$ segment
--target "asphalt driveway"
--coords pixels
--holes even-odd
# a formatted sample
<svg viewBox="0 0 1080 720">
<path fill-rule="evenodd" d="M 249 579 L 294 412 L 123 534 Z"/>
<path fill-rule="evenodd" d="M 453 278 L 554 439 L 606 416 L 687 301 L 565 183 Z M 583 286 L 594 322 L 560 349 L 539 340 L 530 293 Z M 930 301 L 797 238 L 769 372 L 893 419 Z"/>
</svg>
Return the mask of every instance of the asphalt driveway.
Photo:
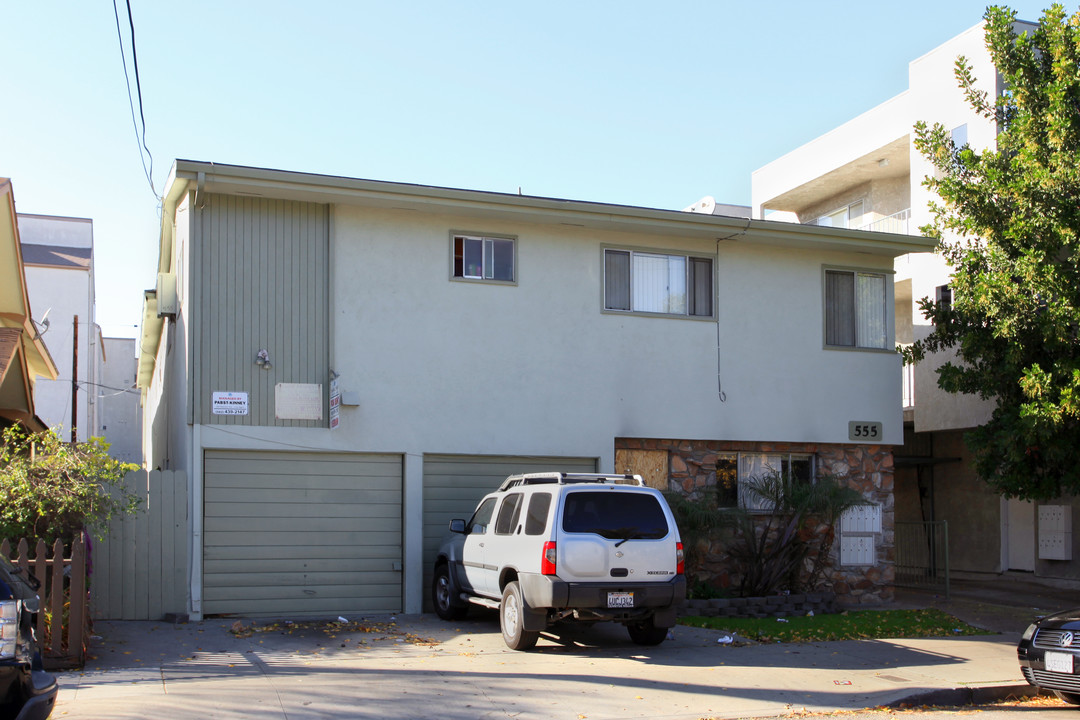
<svg viewBox="0 0 1080 720">
<path fill-rule="evenodd" d="M 61 692 L 54 717 L 75 720 L 87 718 L 290 718 L 565 718 L 572 720 L 615 718 L 680 718 L 773 716 L 791 712 L 865 708 L 924 696 L 929 692 L 1008 694 L 1024 687 L 1015 661 L 1015 634 L 933 639 L 735 646 L 718 642 L 717 632 L 680 627 L 659 647 L 645 648 L 631 644 L 622 626 L 603 624 L 545 634 L 534 652 L 513 652 L 503 645 L 495 613 L 477 611 L 463 622 L 447 623 L 430 616 L 354 618 L 345 623 L 293 623 L 244 620 L 215 620 L 178 625 L 143 622 L 97 622 L 94 655 L 84 670 L 60 675 Z"/>
</svg>

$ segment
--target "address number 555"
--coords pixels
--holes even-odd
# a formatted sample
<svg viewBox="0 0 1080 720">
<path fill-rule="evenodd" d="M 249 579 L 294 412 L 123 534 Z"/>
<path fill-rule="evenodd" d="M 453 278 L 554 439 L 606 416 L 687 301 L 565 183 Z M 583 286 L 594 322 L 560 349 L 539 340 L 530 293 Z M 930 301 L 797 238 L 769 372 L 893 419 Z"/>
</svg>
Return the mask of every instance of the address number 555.
<svg viewBox="0 0 1080 720">
<path fill-rule="evenodd" d="M 880 441 L 883 436 L 882 429 L 882 423 L 878 422 L 858 421 L 851 421 L 848 425 L 848 432 L 849 440 L 854 441 Z"/>
</svg>

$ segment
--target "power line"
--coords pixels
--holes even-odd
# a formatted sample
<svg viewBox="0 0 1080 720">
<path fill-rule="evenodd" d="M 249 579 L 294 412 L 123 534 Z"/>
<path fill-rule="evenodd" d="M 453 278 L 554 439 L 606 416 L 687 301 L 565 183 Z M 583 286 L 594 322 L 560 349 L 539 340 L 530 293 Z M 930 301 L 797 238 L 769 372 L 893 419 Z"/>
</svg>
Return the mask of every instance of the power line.
<svg viewBox="0 0 1080 720">
<path fill-rule="evenodd" d="M 138 120 L 136 120 L 134 102 L 132 97 L 121 28 L 116 0 L 113 1 L 117 32 L 130 107 L 133 124 L 139 149 L 140 160 L 150 187 L 156 199 L 162 200 L 157 192 L 152 179 L 153 167 L 153 157 L 146 143 L 146 127 L 135 43 L 135 31 L 133 18 L 131 12 L 130 0 L 126 0 L 126 5 L 129 23 L 132 60 L 136 82 L 136 86 L 141 124 L 141 134 Z M 147 158 L 149 158 L 149 169 L 147 165 Z"/>
</svg>

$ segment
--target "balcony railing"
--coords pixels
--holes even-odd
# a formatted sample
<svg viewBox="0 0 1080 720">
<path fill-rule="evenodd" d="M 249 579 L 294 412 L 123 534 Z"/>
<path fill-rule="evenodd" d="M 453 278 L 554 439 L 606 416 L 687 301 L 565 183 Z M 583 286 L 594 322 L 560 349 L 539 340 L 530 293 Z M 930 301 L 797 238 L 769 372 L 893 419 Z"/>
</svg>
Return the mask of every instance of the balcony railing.
<svg viewBox="0 0 1080 720">
<path fill-rule="evenodd" d="M 909 208 L 867 224 L 861 226 L 857 229 L 880 232 L 899 234 L 909 234 L 909 229 L 911 214 L 910 208 Z"/>
</svg>

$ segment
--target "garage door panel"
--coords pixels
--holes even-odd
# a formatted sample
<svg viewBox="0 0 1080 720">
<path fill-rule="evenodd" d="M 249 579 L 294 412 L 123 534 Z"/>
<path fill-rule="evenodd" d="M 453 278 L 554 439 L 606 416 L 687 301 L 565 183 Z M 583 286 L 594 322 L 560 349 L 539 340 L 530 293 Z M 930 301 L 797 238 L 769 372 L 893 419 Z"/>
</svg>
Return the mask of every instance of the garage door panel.
<svg viewBox="0 0 1080 720">
<path fill-rule="evenodd" d="M 349 586 L 354 587 L 400 583 L 400 573 L 392 570 L 389 563 L 383 561 L 377 568 L 373 563 L 369 568 L 355 572 L 271 572 L 261 573 L 249 572 L 240 574 L 229 585 L 230 589 L 249 588 L 266 586 L 276 588 L 328 588 L 338 586 Z M 268 596 L 262 592 L 263 598 Z"/>
<path fill-rule="evenodd" d="M 310 474 L 300 469 L 293 475 L 285 474 L 247 473 L 215 474 L 216 480 L 215 486 L 219 488 L 264 489 L 292 489 L 297 486 L 289 479 L 299 476 L 305 477 L 307 481 L 304 487 L 321 490 L 351 490 L 360 487 L 371 490 L 389 491 L 393 492 L 401 487 L 391 478 L 379 476 Z"/>
<path fill-rule="evenodd" d="M 331 617 L 344 616 L 350 619 L 368 614 L 386 613 L 382 596 L 368 597 L 317 597 L 305 596 L 271 600 L 244 601 L 251 609 L 244 615 L 252 617 L 271 617 L 296 619 L 306 617 Z M 241 600 L 235 599 L 214 600 L 214 604 L 234 604 Z M 305 610 L 296 610 L 301 605 Z"/>
<path fill-rule="evenodd" d="M 287 598 L 305 599 L 312 598 L 338 598 L 342 600 L 363 599 L 373 600 L 386 595 L 389 588 L 401 583 L 395 577 L 385 583 L 365 583 L 325 585 L 273 585 L 266 588 L 265 592 L 260 592 L 255 602 L 269 600 L 283 600 Z M 229 585 L 225 586 L 206 588 L 203 601 L 214 600 L 251 600 L 252 590 L 257 588 L 250 585 Z"/>
<path fill-rule="evenodd" d="M 203 567 L 203 613 L 216 614 L 315 616 L 346 612 L 399 612 L 402 607 L 402 510 L 401 456 L 336 453 L 287 453 L 240 451 L 206 451 L 204 472 Z"/>
<path fill-rule="evenodd" d="M 263 488 L 260 492 L 260 501 L 270 503 L 303 503 L 352 504 L 360 503 L 383 504 L 400 504 L 400 488 L 382 490 L 366 488 L 360 489 L 351 486 L 340 488 L 318 488 L 314 487 L 296 488 Z M 203 497 L 207 503 L 249 503 L 251 496 L 250 488 L 220 487 L 208 489 Z"/>
<path fill-rule="evenodd" d="M 215 503 L 207 508 L 207 517 L 238 518 L 292 517 L 298 520 L 319 520 L 327 518 L 351 518 L 357 526 L 361 527 L 368 522 L 386 515 L 388 505 L 396 509 L 400 503 L 286 503 L 252 502 L 247 503 L 229 502 L 227 503 Z"/>
<path fill-rule="evenodd" d="M 334 474 L 354 476 L 380 476 L 392 479 L 400 474 L 400 457 L 393 455 L 366 455 L 363 466 L 357 466 L 354 459 L 338 454 L 316 452 L 256 453 L 249 451 L 212 451 L 214 456 L 206 456 L 206 471 L 213 473 L 236 474 L 241 473 L 275 475 L 290 474 L 310 470 L 320 474 Z M 275 454 L 283 457 L 270 457 Z"/>
<path fill-rule="evenodd" d="M 325 546 L 318 547 L 271 545 L 223 545 L 204 548 L 204 563 L 219 560 L 265 560 L 269 561 L 301 559 L 340 561 L 354 558 L 383 557 L 398 559 L 401 552 L 397 546 L 352 544 L 331 547 Z"/>
<path fill-rule="evenodd" d="M 374 555 L 362 558 L 301 558 L 283 559 L 273 558 L 244 560 L 246 573 L 273 573 L 374 572 L 391 568 L 397 558 L 388 554 L 383 556 Z M 204 571 L 206 575 L 232 572 L 237 560 L 228 559 L 224 560 L 205 560 Z"/>
<path fill-rule="evenodd" d="M 345 546 L 367 544 L 385 545 L 388 531 L 370 532 L 362 531 L 348 532 L 303 531 L 299 532 L 262 533 L 240 532 L 205 532 L 205 542 L 217 545 L 242 547 L 249 546 L 279 546 L 295 545 L 312 547 L 311 554 L 316 555 L 320 553 L 319 544 Z M 393 546 L 400 555 L 400 545 Z"/>
</svg>

